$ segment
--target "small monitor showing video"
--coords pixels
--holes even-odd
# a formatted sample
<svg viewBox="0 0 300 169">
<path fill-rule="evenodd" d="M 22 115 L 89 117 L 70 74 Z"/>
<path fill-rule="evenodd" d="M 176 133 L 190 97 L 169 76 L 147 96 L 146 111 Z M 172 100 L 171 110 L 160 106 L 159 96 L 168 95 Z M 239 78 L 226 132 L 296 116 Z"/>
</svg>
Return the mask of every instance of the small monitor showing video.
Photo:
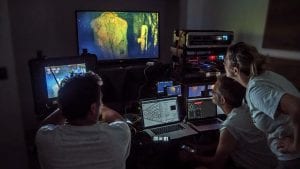
<svg viewBox="0 0 300 169">
<path fill-rule="evenodd" d="M 205 96 L 206 86 L 204 85 L 192 85 L 194 86 L 189 86 L 188 89 L 188 98 L 197 97 L 203 97 Z"/>
<path fill-rule="evenodd" d="M 181 85 L 174 85 L 176 86 L 172 86 L 166 87 L 166 92 L 167 96 L 181 96 L 182 94 L 181 89 Z"/>
<path fill-rule="evenodd" d="M 58 90 L 63 79 L 68 78 L 75 74 L 84 73 L 86 72 L 86 67 L 85 63 L 81 63 L 79 64 L 60 65 L 56 66 L 47 66 L 43 69 L 45 69 L 45 75 L 47 90 L 48 98 L 56 98 L 58 93 Z"/>
<path fill-rule="evenodd" d="M 158 81 L 156 85 L 157 87 L 157 94 L 163 94 L 165 90 L 166 86 L 167 87 L 173 86 L 173 81 L 159 81 L 159 83 Z"/>
</svg>

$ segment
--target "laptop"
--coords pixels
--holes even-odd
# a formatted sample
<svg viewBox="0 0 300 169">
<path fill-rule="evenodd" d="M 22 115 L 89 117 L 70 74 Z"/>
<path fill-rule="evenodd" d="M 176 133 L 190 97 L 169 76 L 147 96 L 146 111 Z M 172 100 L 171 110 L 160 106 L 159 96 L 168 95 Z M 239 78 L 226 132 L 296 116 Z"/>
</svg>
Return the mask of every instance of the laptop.
<svg viewBox="0 0 300 169">
<path fill-rule="evenodd" d="M 221 125 L 223 121 L 221 119 L 217 118 L 217 107 L 212 101 L 212 97 L 204 97 L 198 98 L 200 97 L 196 98 L 187 98 L 186 103 L 186 105 L 187 121 L 190 126 L 199 132 L 203 131 L 216 130 L 221 128 Z"/>
<path fill-rule="evenodd" d="M 167 137 L 170 139 L 175 139 L 195 134 L 198 133 L 188 125 L 180 122 L 179 110 L 178 104 L 177 97 L 169 97 L 165 98 L 142 100 L 140 101 L 142 118 L 144 130 L 149 136 L 153 138 L 155 136 L 163 137 Z"/>
</svg>

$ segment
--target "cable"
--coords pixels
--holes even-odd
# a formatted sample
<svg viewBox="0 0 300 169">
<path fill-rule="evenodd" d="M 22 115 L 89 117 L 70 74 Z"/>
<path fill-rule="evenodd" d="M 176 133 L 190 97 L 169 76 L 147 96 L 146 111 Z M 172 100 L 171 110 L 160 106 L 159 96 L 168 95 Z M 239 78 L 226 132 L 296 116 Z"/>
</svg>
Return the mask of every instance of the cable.
<svg viewBox="0 0 300 169">
<path fill-rule="evenodd" d="M 128 125 L 130 129 L 133 129 L 129 131 L 134 131 L 130 133 L 132 134 L 130 135 L 135 135 L 137 132 L 137 130 L 134 126 L 134 125 L 127 122 L 126 122 Z"/>
<path fill-rule="evenodd" d="M 151 65 L 147 65 L 144 70 L 143 72 L 145 77 L 146 81 L 150 81 L 149 80 L 147 76 L 146 71 L 150 66 L 151 68 Z"/>
<path fill-rule="evenodd" d="M 58 81 L 53 71 L 51 66 L 49 67 L 50 69 L 50 71 L 53 77 L 59 88 L 61 87 L 61 86 Z"/>
<path fill-rule="evenodd" d="M 184 33 L 182 30 L 179 34 L 178 42 L 176 48 L 176 56 L 179 57 L 179 47 L 182 36 Z"/>
<path fill-rule="evenodd" d="M 138 101 L 141 97 L 141 92 L 144 87 L 148 82 L 149 81 L 146 71 L 148 70 L 146 69 L 150 69 L 148 68 L 152 66 L 148 65 L 147 65 L 144 70 L 143 72 L 146 82 L 139 86 L 138 91 L 138 99 L 137 97 Z"/>
</svg>

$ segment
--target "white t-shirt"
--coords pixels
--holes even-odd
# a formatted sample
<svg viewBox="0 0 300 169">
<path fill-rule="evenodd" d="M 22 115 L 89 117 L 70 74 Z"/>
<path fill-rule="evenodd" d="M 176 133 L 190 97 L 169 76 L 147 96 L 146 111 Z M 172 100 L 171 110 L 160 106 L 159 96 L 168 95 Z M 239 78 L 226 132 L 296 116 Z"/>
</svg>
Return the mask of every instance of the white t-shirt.
<svg viewBox="0 0 300 169">
<path fill-rule="evenodd" d="M 129 126 L 124 122 L 118 121 L 108 124 L 99 122 L 93 125 L 87 126 L 57 125 L 46 125 L 41 127 L 38 131 L 36 137 L 36 142 L 39 159 L 42 169 L 126 169 L 126 160 L 130 151 L 131 136 Z"/>
<path fill-rule="evenodd" d="M 239 166 L 248 169 L 274 169 L 277 164 L 277 160 L 270 150 L 267 145 L 267 140 L 265 134 L 256 128 L 253 123 L 252 119 L 250 115 L 248 106 L 245 104 L 237 108 L 234 108 L 228 115 L 226 119 L 223 123 L 223 127 L 221 128 L 221 132 L 225 127 L 235 139 L 237 142 L 237 146 L 234 152 L 230 155 L 234 162 Z"/>
<path fill-rule="evenodd" d="M 281 97 L 286 93 L 288 93 L 299 97 L 300 95 L 298 90 L 294 87 L 295 86 L 282 76 L 270 71 L 266 71 L 260 75 L 251 78 L 248 84 L 246 92 L 246 99 L 253 119 L 256 127 L 262 131 L 267 134 L 268 143 L 272 151 L 277 157 L 280 160 L 290 160 L 300 158 L 300 154 L 286 154 L 280 153 L 277 149 L 277 143 L 279 137 L 288 136 L 292 136 L 293 132 L 292 123 L 289 115 L 286 115 L 281 113 L 277 113 L 277 109 L 279 105 Z"/>
</svg>

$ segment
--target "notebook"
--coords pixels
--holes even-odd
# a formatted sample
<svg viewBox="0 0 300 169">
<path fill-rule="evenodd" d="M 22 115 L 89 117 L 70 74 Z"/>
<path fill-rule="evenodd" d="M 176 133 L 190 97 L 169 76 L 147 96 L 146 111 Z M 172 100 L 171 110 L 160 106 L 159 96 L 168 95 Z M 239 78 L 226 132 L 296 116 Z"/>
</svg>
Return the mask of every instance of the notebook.
<svg viewBox="0 0 300 169">
<path fill-rule="evenodd" d="M 142 118 L 144 130 L 143 131 L 145 132 L 151 137 L 157 136 L 168 137 L 171 139 L 175 139 L 195 134 L 198 133 L 188 125 L 180 122 L 179 110 L 178 104 L 177 97 L 169 97 L 167 98 L 143 100 L 140 101 Z"/>
<path fill-rule="evenodd" d="M 186 106 L 187 120 L 189 125 L 196 130 L 200 132 L 200 131 L 204 131 L 215 130 L 220 129 L 223 121 L 221 119 L 217 118 L 217 106 L 212 102 L 212 98 L 210 97 L 206 97 L 202 98 L 187 98 Z"/>
</svg>

